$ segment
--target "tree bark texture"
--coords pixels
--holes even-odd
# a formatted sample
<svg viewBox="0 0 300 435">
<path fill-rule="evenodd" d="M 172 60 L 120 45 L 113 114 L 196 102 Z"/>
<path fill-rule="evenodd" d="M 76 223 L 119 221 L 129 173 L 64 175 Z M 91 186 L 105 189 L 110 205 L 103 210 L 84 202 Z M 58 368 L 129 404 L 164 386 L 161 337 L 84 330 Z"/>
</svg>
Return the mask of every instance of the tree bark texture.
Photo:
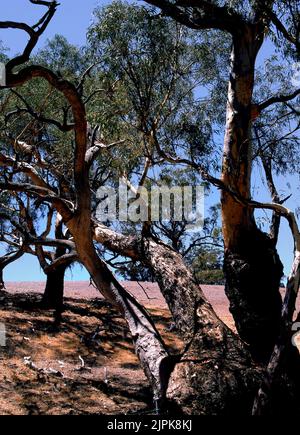
<svg viewBox="0 0 300 435">
<path fill-rule="evenodd" d="M 63 265 L 49 271 L 46 275 L 46 284 L 42 302 L 43 307 L 50 309 L 54 309 L 59 312 L 63 311 L 64 286 L 64 282 L 65 274 L 66 270 L 69 265 Z"/>
<path fill-rule="evenodd" d="M 222 224 L 225 248 L 224 270 L 226 278 L 226 293 L 230 302 L 230 309 L 235 320 L 237 329 L 242 339 L 249 344 L 252 355 L 259 361 L 268 361 L 279 332 L 280 315 L 282 304 L 279 289 L 283 268 L 275 248 L 267 236 L 257 228 L 252 209 L 238 202 L 227 192 L 223 191 L 221 199 L 222 205 Z M 250 131 L 253 110 L 252 99 L 256 56 L 261 44 L 255 26 L 245 25 L 233 38 L 231 61 L 231 70 L 228 94 L 227 116 L 222 175 L 222 181 L 232 190 L 236 192 L 245 199 L 250 199 L 252 152 L 251 148 Z"/>
<path fill-rule="evenodd" d="M 242 342 L 216 315 L 180 254 L 174 251 L 169 247 L 148 239 L 144 244 L 145 261 L 150 267 L 168 304 L 177 328 L 186 345 L 177 359 L 174 360 L 174 367 L 169 380 L 167 395 L 171 405 L 185 413 L 192 414 L 228 415 L 238 411 L 245 414 L 250 413 L 260 376 L 259 370 L 252 364 L 251 357 Z"/>
</svg>

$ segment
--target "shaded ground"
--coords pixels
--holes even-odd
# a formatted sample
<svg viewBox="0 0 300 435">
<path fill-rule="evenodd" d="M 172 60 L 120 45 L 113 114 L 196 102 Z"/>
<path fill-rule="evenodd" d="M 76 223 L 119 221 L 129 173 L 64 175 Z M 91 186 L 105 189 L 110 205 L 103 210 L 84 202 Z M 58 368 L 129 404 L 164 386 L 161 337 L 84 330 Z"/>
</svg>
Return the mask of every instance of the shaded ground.
<svg viewBox="0 0 300 435">
<path fill-rule="evenodd" d="M 7 331 L 6 347 L 0 347 L 0 414 L 16 415 L 23 414 L 110 414 L 147 412 L 153 408 L 147 382 L 135 356 L 131 340 L 124 322 L 104 300 L 91 300 L 67 299 L 63 322 L 59 331 L 54 329 L 52 312 L 39 310 L 40 295 L 31 294 L 18 294 L 0 293 L 0 318 Z M 167 310 L 151 308 L 151 312 L 167 342 L 175 349 L 180 343 L 173 333 L 169 333 L 170 317 Z"/>
<path fill-rule="evenodd" d="M 122 282 L 125 288 L 129 291 L 143 304 L 152 307 L 167 308 L 167 305 L 156 283 L 143 282 L 139 283 L 135 282 Z M 203 285 L 202 288 L 206 296 L 213 306 L 218 315 L 229 327 L 234 328 L 234 322 L 229 310 L 229 304 L 225 294 L 223 286 Z M 71 282 L 65 282 L 65 296 L 70 298 L 79 299 L 84 299 L 88 300 L 98 298 L 100 297 L 99 292 L 86 281 L 79 281 Z M 43 293 L 44 287 L 44 283 L 40 282 L 12 282 L 6 284 L 6 288 L 9 293 L 17 294 L 30 293 L 39 294 Z"/>
<path fill-rule="evenodd" d="M 62 325 L 59 330 L 55 329 L 53 322 L 53 312 L 40 309 L 39 304 L 44 287 L 43 283 L 8 283 L 6 292 L 0 292 L 0 333 L 2 324 L 6 326 L 6 347 L 0 347 L 0 415 L 39 414 L 137 414 L 153 412 L 150 391 L 145 377 L 139 366 L 126 325 L 123 320 L 110 305 L 100 298 L 96 289 L 86 283 L 68 282 L 66 286 L 66 299 Z M 124 282 L 124 286 L 147 306 L 167 343 L 175 351 L 182 345 L 173 330 L 170 315 L 163 298 L 156 284 Z M 203 286 L 203 290 L 217 313 L 234 330 L 234 323 L 228 308 L 228 303 L 222 287 L 214 286 Z"/>
</svg>

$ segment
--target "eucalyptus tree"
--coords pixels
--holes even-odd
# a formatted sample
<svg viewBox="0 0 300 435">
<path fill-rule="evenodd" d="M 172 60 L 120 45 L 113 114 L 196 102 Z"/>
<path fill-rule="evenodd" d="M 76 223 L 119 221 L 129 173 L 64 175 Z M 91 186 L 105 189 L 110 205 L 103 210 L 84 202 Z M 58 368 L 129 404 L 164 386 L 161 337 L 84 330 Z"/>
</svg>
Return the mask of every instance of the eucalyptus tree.
<svg viewBox="0 0 300 435">
<path fill-rule="evenodd" d="M 154 397 L 158 404 L 164 404 L 167 397 L 175 407 L 189 413 L 220 414 L 250 413 L 262 375 L 262 369 L 252 361 L 246 344 L 218 318 L 181 255 L 153 234 L 151 222 L 146 222 L 139 233 L 128 235 L 97 221 L 93 213 L 95 199 L 92 185 L 98 186 L 98 174 L 103 175 L 103 169 L 121 171 L 129 187 L 134 185 L 133 173 L 138 165 L 137 184 L 143 185 L 149 174 L 149 166 L 168 163 L 190 166 L 207 180 L 221 188 L 239 217 L 244 210 L 246 221 L 255 207 L 266 208 L 287 216 L 294 225 L 293 217 L 280 205 L 255 203 L 206 171 L 217 171 L 218 165 L 210 152 L 215 150 L 214 135 L 210 123 L 204 116 L 204 108 L 195 97 L 195 89 L 214 80 L 216 84 L 222 81 L 211 66 L 221 67 L 228 50 L 218 49 L 219 35 L 204 34 L 201 46 L 195 49 L 194 36 L 150 10 L 117 5 L 96 16 L 102 21 L 94 23 L 89 32 L 89 38 L 95 32 L 95 41 L 91 41 L 96 54 L 101 57 L 103 71 L 100 75 L 101 87 L 86 95 L 82 80 L 72 77 L 65 78 L 62 73 L 44 65 L 27 64 L 39 38 L 54 16 L 58 3 L 30 0 L 35 4 L 47 7 L 47 12 L 37 24 L 31 27 L 18 22 L 0 22 L 0 28 L 16 28 L 26 31 L 30 38 L 23 53 L 7 62 L 6 69 L 7 80 L 4 93 L 11 89 L 24 106 L 10 109 L 8 121 L 25 117 L 34 122 L 34 138 L 42 131 L 36 142 L 27 144 L 29 137 L 18 136 L 11 127 L 3 140 L 3 151 L 0 189 L 9 193 L 21 192 L 41 205 L 50 204 L 62 218 L 63 230 L 67 231 L 75 245 L 79 260 L 89 272 L 98 289 L 123 315 L 131 332 L 137 353 L 154 392 Z M 140 262 L 149 269 L 157 281 L 166 300 L 184 344 L 179 354 L 174 356 L 165 344 L 148 312 L 122 287 L 109 268 L 96 243 L 118 254 Z M 277 392 L 273 394 L 273 407 L 285 406 L 292 393 L 281 384 L 291 377 L 280 363 Z M 32 104 L 20 93 L 37 83 L 41 94 Z M 237 109 L 228 120 L 228 131 L 234 130 L 240 114 Z M 109 48 L 114 42 L 120 44 L 121 50 L 109 63 Z M 231 14 L 226 16 L 226 8 L 221 8 L 223 26 L 228 24 L 233 33 Z M 232 143 L 233 148 L 246 145 L 237 142 L 246 127 L 243 122 Z M 209 57 L 210 51 L 205 47 L 213 41 L 216 51 Z M 288 307 L 284 327 L 290 320 L 292 302 Z M 288 291 L 296 293 L 296 282 L 290 281 Z M 240 102 L 247 115 L 250 110 L 248 101 Z M 101 98 L 93 106 L 93 98 L 101 92 Z M 47 99 L 55 103 L 45 105 L 45 93 L 48 89 Z M 272 361 L 271 371 L 279 366 L 278 361 Z M 62 157 L 61 152 L 68 156 L 61 168 Z M 101 41 L 107 42 L 104 47 L 96 48 Z M 82 74 L 87 80 L 91 69 Z M 252 307 L 247 306 L 248 322 Z M 295 400 L 291 403 L 295 408 L 300 404 Z M 197 139 L 199 128 L 204 134 Z M 243 85 L 244 75 L 237 81 Z M 225 37 L 224 47 L 230 48 Z M 229 239 L 234 228 L 229 227 Z M 271 255 L 274 267 L 274 247 Z M 229 178 L 238 175 L 227 173 Z"/>
<path fill-rule="evenodd" d="M 122 152 L 121 166 L 119 174 L 127 179 L 128 184 L 139 185 L 139 179 L 148 187 L 162 183 L 166 185 L 200 185 L 200 178 L 195 171 L 179 165 L 175 169 L 158 154 L 151 137 L 154 123 L 160 143 L 171 152 L 176 150 L 182 155 L 188 154 L 196 161 L 200 161 L 214 171 L 218 169 L 216 136 L 218 128 L 217 123 L 213 126 L 211 121 L 212 113 L 206 113 L 207 104 L 211 94 L 215 94 L 215 106 L 212 112 L 218 107 L 217 96 L 219 84 L 222 80 L 222 67 L 230 48 L 225 39 L 220 40 L 218 36 L 204 35 L 201 41 L 195 39 L 194 34 L 180 26 L 172 29 L 172 23 L 166 21 L 148 9 L 140 8 L 120 2 L 115 2 L 106 8 L 98 8 L 94 13 L 94 20 L 88 32 L 88 42 L 94 58 L 101 64 L 101 72 L 108 84 L 116 84 L 114 92 L 104 95 L 103 113 L 99 120 L 103 131 L 110 135 L 112 129 L 120 130 L 130 138 L 125 149 L 131 152 L 131 158 L 125 160 L 130 166 L 124 168 L 124 149 L 115 149 L 113 154 L 115 158 Z M 162 239 L 183 254 L 188 247 L 180 247 L 184 238 L 187 245 L 190 239 L 186 231 L 187 223 L 181 222 L 168 225 L 160 221 L 147 226 L 147 232 Z M 136 263 L 120 262 L 118 257 L 115 263 L 127 277 L 129 272 L 136 276 L 154 278 L 145 271 L 138 273 L 136 269 Z M 209 52 L 208 38 L 214 46 L 214 52 Z M 189 262 L 195 250 L 189 249 Z M 199 234 L 194 237 L 194 241 L 202 238 Z M 131 225 L 133 231 L 137 230 Z"/>
<path fill-rule="evenodd" d="M 255 75 L 256 61 L 265 40 L 270 36 L 278 47 L 283 49 L 283 62 L 296 59 L 299 54 L 299 3 L 294 1 L 284 3 L 273 1 L 226 2 L 210 1 L 175 1 L 155 0 L 147 2 L 160 8 L 163 13 L 200 35 L 208 31 L 212 34 L 218 32 L 221 38 L 225 37 L 232 46 L 229 71 L 227 106 L 223 105 L 223 110 L 226 115 L 226 124 L 224 128 L 224 144 L 221 181 L 228 187 L 246 200 L 251 198 L 252 146 L 249 133 L 255 121 L 267 110 L 271 110 L 273 106 L 295 100 L 300 92 L 290 84 L 289 89 L 285 87 L 276 92 L 274 83 L 265 99 L 256 88 L 256 94 L 261 100 L 254 99 Z M 239 333 L 244 340 L 249 343 L 256 357 L 264 360 L 268 359 L 279 331 L 281 302 L 278 290 L 282 273 L 282 265 L 275 249 L 268 237 L 257 228 L 252 208 L 235 200 L 231 193 L 224 188 L 221 193 L 223 226 L 223 234 L 225 246 L 225 260 L 226 290 Z M 291 69 L 286 75 L 291 75 Z"/>
<path fill-rule="evenodd" d="M 168 302 L 179 330 L 189 349 L 190 357 L 198 355 L 201 348 L 214 353 L 214 361 L 219 360 L 223 365 L 223 370 L 236 386 L 232 396 L 254 396 L 252 391 L 246 391 L 245 381 L 252 383 L 253 368 L 249 363 L 249 357 L 241 342 L 218 318 L 200 290 L 191 273 L 182 261 L 182 257 L 166 245 L 148 236 L 127 237 L 110 229 L 95 221 L 91 214 L 92 201 L 90 187 L 89 173 L 99 154 L 110 149 L 108 140 L 97 141 L 94 136 L 90 141 L 87 119 L 86 104 L 80 88 L 45 66 L 25 65 L 42 32 L 55 14 L 57 2 L 36 2 L 36 4 L 46 6 L 48 11 L 39 22 L 38 26 L 30 27 L 21 23 L 1 22 L 0 27 L 18 28 L 28 32 L 30 39 L 22 54 L 10 60 L 6 66 L 6 89 L 16 89 L 40 79 L 41 83 L 49 84 L 58 94 L 62 94 L 67 102 L 68 113 L 60 118 L 56 111 L 51 118 L 44 116 L 43 110 L 32 110 L 26 107 L 27 113 L 36 121 L 48 124 L 67 134 L 73 133 L 70 141 L 74 156 L 73 160 L 72 177 L 65 179 L 64 175 L 55 167 L 55 160 L 51 162 L 51 149 L 38 154 L 34 145 L 24 143 L 31 148 L 31 155 L 15 152 L 19 141 L 14 141 L 8 148 L 4 159 L 0 187 L 7 192 L 23 192 L 43 203 L 51 204 L 58 212 L 73 238 L 80 262 L 85 266 L 100 292 L 120 310 L 127 322 L 133 338 L 138 356 L 153 389 L 155 401 L 162 403 L 165 399 L 170 373 L 177 361 L 171 355 L 147 311 L 129 294 L 116 279 L 106 264 L 103 258 L 99 257 L 93 240 L 125 256 L 138 258 L 153 271 Z M 217 381 L 215 370 L 212 366 L 196 373 L 204 380 L 199 385 L 206 385 L 205 379 L 215 380 L 208 389 L 200 387 L 199 395 L 204 399 L 190 404 L 186 403 L 186 409 L 198 409 L 199 403 L 203 412 L 228 412 L 232 407 L 232 402 L 224 402 L 224 394 L 229 394 L 228 385 L 221 379 Z M 169 384 L 171 398 L 177 394 L 176 382 L 182 388 L 184 380 L 175 376 Z M 239 366 L 244 376 L 238 379 L 233 368 L 235 364 Z M 193 382 L 195 377 L 187 376 L 188 382 Z M 214 397 L 214 404 L 210 411 L 212 397 Z M 224 363 L 224 351 L 228 357 Z M 27 179 L 20 182 L 20 176 Z M 241 403 L 245 404 L 245 397 Z"/>
<path fill-rule="evenodd" d="M 26 175 L 25 166 L 36 160 L 43 171 L 48 182 L 53 182 L 63 191 L 70 173 L 68 159 L 72 158 L 70 152 L 62 135 L 54 135 L 52 129 L 37 114 L 42 112 L 45 118 L 61 105 L 63 110 L 67 111 L 59 97 L 54 95 L 50 87 L 39 81 L 30 86 L 26 86 L 19 92 L 12 90 L 2 94 L 2 104 L 5 109 L 1 111 L 1 128 L 0 137 L 1 143 L 0 164 L 6 177 L 17 177 L 19 183 L 26 183 L 29 179 Z M 21 252 L 26 252 L 36 256 L 40 266 L 46 276 L 45 290 L 42 303 L 45 308 L 55 308 L 59 318 L 62 308 L 65 270 L 76 260 L 76 255 L 69 255 L 74 249 L 67 244 L 67 237 L 63 234 L 62 225 L 53 208 L 31 198 L 26 198 L 20 194 L 12 198 L 12 202 L 17 202 L 17 208 L 12 218 L 17 219 L 18 212 L 20 226 L 25 225 L 24 232 L 27 227 L 26 244 L 26 249 L 22 248 Z M 76 66 L 76 55 L 72 50 L 72 46 L 68 45 L 64 39 L 57 37 L 50 43 L 51 51 L 46 47 L 37 56 L 42 63 L 47 51 L 50 62 L 52 53 L 53 58 L 61 60 L 61 65 L 66 64 L 63 60 L 65 51 Z M 29 240 L 34 238 L 44 240 L 49 237 L 50 231 L 55 239 L 62 242 L 51 246 L 56 251 L 44 250 L 43 244 L 30 245 Z M 46 156 L 51 152 L 51 164 L 55 169 L 55 179 L 48 167 L 50 163 Z M 45 230 L 40 232 L 41 221 L 45 221 Z M 69 65 L 66 65 L 64 73 L 70 73 Z M 75 67 L 71 70 L 80 75 L 79 70 Z M 84 59 L 80 66 L 83 68 Z M 56 65 L 52 61 L 54 69 Z M 56 224 L 52 223 L 56 218 Z M 9 218 L 6 224 L 9 225 Z M 35 112 L 31 111 L 35 108 Z"/>
<path fill-rule="evenodd" d="M 232 43 L 230 71 L 228 89 L 222 175 L 222 199 L 223 233 L 226 251 L 225 258 L 226 290 L 239 333 L 251 345 L 253 356 L 267 361 L 282 326 L 280 318 L 281 302 L 278 290 L 282 269 L 281 263 L 274 247 L 274 237 L 270 238 L 258 230 L 254 217 L 254 212 L 248 201 L 251 197 L 252 149 L 251 128 L 266 111 L 275 111 L 279 105 L 283 106 L 296 100 L 300 93 L 299 82 L 292 80 L 291 63 L 299 59 L 300 44 L 299 39 L 299 2 L 295 1 L 280 2 L 276 1 L 223 2 L 213 1 L 201 1 L 197 2 L 186 0 L 172 2 L 164 0 L 148 0 L 150 4 L 159 7 L 163 13 L 178 22 L 201 33 L 208 30 L 222 32 Z M 268 36 L 271 38 L 281 56 L 281 64 L 290 80 L 289 86 L 280 86 L 275 74 L 267 95 L 260 95 L 259 89 L 254 95 L 256 82 L 255 69 L 257 59 Z M 295 121 L 289 125 L 287 134 L 291 135 L 300 113 L 292 108 L 292 115 Z M 233 191 L 244 201 L 237 201 Z M 279 146 L 276 155 L 284 154 Z M 204 169 L 203 175 L 209 178 Z M 270 61 L 276 64 L 276 58 Z"/>
</svg>

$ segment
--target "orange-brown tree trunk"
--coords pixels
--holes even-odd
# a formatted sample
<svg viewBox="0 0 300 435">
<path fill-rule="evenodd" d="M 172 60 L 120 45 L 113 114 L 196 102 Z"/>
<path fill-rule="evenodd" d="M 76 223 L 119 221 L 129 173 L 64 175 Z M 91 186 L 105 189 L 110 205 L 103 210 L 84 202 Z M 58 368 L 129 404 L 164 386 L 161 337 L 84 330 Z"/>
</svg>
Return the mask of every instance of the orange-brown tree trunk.
<svg viewBox="0 0 300 435">
<path fill-rule="evenodd" d="M 281 301 L 279 287 L 283 268 L 277 253 L 269 237 L 257 228 L 252 210 L 248 207 L 239 203 L 227 192 L 222 192 L 222 224 L 225 248 L 225 255 L 224 268 L 226 279 L 226 293 L 230 301 L 230 308 L 235 320 L 238 331 L 241 337 L 247 342 L 254 357 L 260 360 L 268 360 L 279 332 Z M 247 199 L 251 196 L 251 169 L 252 162 L 251 137 L 250 133 L 253 116 L 252 101 L 256 55 L 261 44 L 258 35 L 254 26 L 245 26 L 233 40 L 230 81 L 229 85 L 227 115 L 222 176 L 222 180 L 228 187 Z"/>
</svg>

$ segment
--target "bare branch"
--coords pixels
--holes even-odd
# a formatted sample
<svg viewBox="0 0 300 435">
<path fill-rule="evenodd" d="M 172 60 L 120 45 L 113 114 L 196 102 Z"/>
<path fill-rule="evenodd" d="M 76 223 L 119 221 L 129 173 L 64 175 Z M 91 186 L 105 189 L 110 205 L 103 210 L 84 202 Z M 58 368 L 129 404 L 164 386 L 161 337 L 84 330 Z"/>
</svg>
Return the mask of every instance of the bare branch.
<svg viewBox="0 0 300 435">
<path fill-rule="evenodd" d="M 28 243 L 28 244 L 33 245 L 39 246 L 56 247 L 63 247 L 69 249 L 70 251 L 74 251 L 76 247 L 74 242 L 70 240 L 62 239 L 50 239 L 46 238 L 29 236 Z"/>
<path fill-rule="evenodd" d="M 39 175 L 38 173 L 30 164 L 21 162 L 21 163 L 18 162 L 14 159 L 6 156 L 1 153 L 0 154 L 0 166 L 8 167 L 12 167 L 15 170 L 27 175 L 32 181 L 35 185 L 46 189 L 54 194 L 56 193 Z"/>
<path fill-rule="evenodd" d="M 47 216 L 47 221 L 45 231 L 41 234 L 41 238 L 46 238 L 49 234 L 51 230 L 53 214 L 54 214 L 54 209 L 50 205 Z"/>
<path fill-rule="evenodd" d="M 42 187 L 27 183 L 21 183 L 0 182 L 0 190 L 4 191 L 19 192 L 23 192 L 27 194 L 36 196 L 41 199 L 54 205 L 54 206 L 60 213 L 63 217 L 65 222 L 68 222 L 74 215 L 71 202 L 70 202 L 56 196 L 53 191 Z"/>
<path fill-rule="evenodd" d="M 278 31 L 283 35 L 285 39 L 291 43 L 296 46 L 297 50 L 300 48 L 300 43 L 299 39 L 298 39 L 290 33 L 283 23 L 278 17 L 274 11 L 270 8 L 269 7 L 268 9 L 266 4 L 265 6 L 268 12 L 269 17 L 270 17 L 272 22 L 275 26 Z"/>
<path fill-rule="evenodd" d="M 94 146 L 93 146 L 87 150 L 86 154 L 85 161 L 88 167 L 90 167 L 97 157 L 102 150 L 108 150 L 118 145 L 124 144 L 127 140 L 121 140 L 109 144 L 107 145 L 102 142 L 94 141 Z"/>
<path fill-rule="evenodd" d="M 286 95 L 280 95 L 274 96 L 265 101 L 255 106 L 257 109 L 259 113 L 270 106 L 277 103 L 282 103 L 290 101 L 294 99 L 298 96 L 300 95 L 300 89 L 297 89 L 297 90 L 290 94 Z"/>
<path fill-rule="evenodd" d="M 54 15 L 56 11 L 58 4 L 56 1 L 46 2 L 48 1 L 28 0 L 33 4 L 45 6 L 49 9 L 44 16 L 32 27 L 24 23 L 14 22 L 10 21 L 0 22 L 0 28 L 5 29 L 17 29 L 25 31 L 30 37 L 28 42 L 22 54 L 14 58 L 7 63 L 6 68 L 8 73 L 12 71 L 15 67 L 23 64 L 27 62 L 40 37 L 43 33 L 47 27 Z"/>
<path fill-rule="evenodd" d="M 73 251 L 73 252 L 63 255 L 56 259 L 48 266 L 44 269 L 44 272 L 47 274 L 51 272 L 52 270 L 54 273 L 57 268 L 58 267 L 64 265 L 69 265 L 73 263 L 74 262 L 79 260 L 78 253 L 77 255 L 76 251 Z"/>
</svg>

